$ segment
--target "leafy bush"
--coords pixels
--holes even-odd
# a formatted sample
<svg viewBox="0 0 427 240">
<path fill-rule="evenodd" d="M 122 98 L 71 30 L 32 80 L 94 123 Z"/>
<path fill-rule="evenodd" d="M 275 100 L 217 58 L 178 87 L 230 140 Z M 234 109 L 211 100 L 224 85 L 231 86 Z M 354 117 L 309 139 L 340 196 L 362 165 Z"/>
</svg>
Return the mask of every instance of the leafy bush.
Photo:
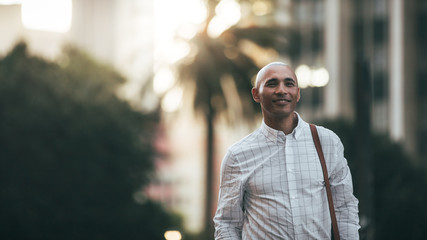
<svg viewBox="0 0 427 240">
<path fill-rule="evenodd" d="M 142 186 L 148 183 L 148 175 L 152 169 L 152 161 L 154 153 L 152 142 L 157 119 L 156 115 L 149 116 L 135 111 L 125 102 L 116 97 L 115 90 L 126 80 L 109 67 L 101 65 L 85 54 L 72 47 L 66 48 L 60 65 L 27 54 L 26 43 L 19 43 L 11 52 L 0 61 L 0 194 L 2 209 L 0 217 L 0 238 L 5 239 L 162 239 L 164 229 L 180 224 L 157 204 L 150 202 L 141 205 L 132 200 L 133 193 Z"/>
</svg>

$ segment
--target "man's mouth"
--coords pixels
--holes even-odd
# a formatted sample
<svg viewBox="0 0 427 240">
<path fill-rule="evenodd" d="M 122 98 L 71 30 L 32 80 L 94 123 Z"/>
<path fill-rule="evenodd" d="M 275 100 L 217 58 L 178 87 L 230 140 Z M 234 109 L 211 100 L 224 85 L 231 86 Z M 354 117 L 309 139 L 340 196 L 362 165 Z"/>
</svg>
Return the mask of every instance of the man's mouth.
<svg viewBox="0 0 427 240">
<path fill-rule="evenodd" d="M 274 100 L 273 101 L 273 102 L 278 103 L 289 103 L 292 101 L 289 99 L 276 99 Z"/>
</svg>

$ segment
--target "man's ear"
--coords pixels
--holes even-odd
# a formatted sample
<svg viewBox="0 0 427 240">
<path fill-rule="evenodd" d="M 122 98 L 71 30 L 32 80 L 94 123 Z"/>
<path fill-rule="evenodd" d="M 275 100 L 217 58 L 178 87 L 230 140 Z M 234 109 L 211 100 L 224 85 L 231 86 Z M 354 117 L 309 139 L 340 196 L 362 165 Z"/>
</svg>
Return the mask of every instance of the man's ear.
<svg viewBox="0 0 427 240">
<path fill-rule="evenodd" d="M 300 88 L 298 88 L 298 92 L 297 101 L 298 103 L 300 99 Z"/>
<path fill-rule="evenodd" d="M 251 93 L 252 91 L 252 96 L 255 102 L 259 103 L 260 101 L 259 93 L 257 88 L 253 87 Z"/>
</svg>

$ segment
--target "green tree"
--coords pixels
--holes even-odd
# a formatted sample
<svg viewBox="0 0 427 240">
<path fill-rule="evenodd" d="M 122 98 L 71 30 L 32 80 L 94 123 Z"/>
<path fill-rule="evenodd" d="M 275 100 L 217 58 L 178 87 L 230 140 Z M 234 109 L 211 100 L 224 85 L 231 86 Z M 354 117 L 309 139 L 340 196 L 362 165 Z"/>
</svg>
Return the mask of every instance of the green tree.
<svg viewBox="0 0 427 240">
<path fill-rule="evenodd" d="M 147 201 L 143 204 L 137 204 L 133 198 L 133 193 L 142 186 L 148 183 L 148 175 L 152 169 L 152 160 L 155 153 L 152 145 L 157 118 L 156 114 L 146 115 L 135 111 L 125 102 L 116 97 L 115 90 L 125 80 L 111 68 L 98 63 L 85 54 L 72 47 L 66 49 L 60 65 L 28 54 L 25 43 L 20 43 L 6 56 L 0 60 L 0 194 L 2 209 L 0 216 L 0 235 L 2 239 L 163 239 L 162 234 L 166 228 L 177 227 L 179 222 L 162 209 L 158 204 Z"/>
</svg>

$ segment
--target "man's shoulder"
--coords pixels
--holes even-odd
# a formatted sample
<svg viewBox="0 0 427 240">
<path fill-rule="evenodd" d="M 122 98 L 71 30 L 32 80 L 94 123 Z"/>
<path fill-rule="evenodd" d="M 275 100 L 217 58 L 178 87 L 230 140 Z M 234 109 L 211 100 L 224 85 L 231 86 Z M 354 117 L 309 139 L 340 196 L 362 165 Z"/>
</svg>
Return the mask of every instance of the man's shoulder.
<svg viewBox="0 0 427 240">
<path fill-rule="evenodd" d="M 260 129 L 256 129 L 256 130 L 236 142 L 229 147 L 228 151 L 233 153 L 234 154 L 240 153 L 250 149 L 251 145 L 252 145 L 258 142 L 258 139 L 261 133 Z"/>
<path fill-rule="evenodd" d="M 331 142 L 335 144 L 340 143 L 338 142 L 342 142 L 341 141 L 338 135 L 333 131 L 323 126 L 318 126 L 317 124 L 317 128 L 320 140 L 322 141 L 320 142 L 326 141 Z"/>
</svg>

